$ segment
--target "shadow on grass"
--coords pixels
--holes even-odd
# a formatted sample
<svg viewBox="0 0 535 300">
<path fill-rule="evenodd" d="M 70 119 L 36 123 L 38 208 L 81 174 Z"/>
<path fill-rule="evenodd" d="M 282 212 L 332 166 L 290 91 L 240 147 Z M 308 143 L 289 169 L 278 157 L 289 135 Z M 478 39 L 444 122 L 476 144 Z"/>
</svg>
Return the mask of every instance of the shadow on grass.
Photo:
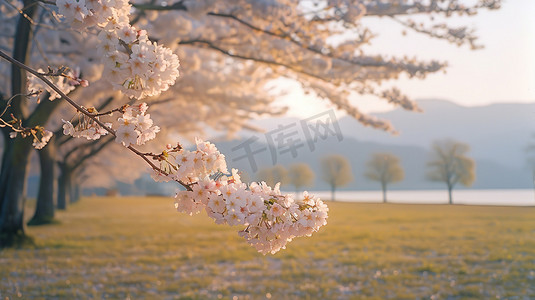
<svg viewBox="0 0 535 300">
<path fill-rule="evenodd" d="M 26 235 L 24 232 L 20 231 L 15 234 L 1 234 L 0 237 L 0 249 L 7 248 L 35 248 L 36 245 L 33 237 Z"/>
<path fill-rule="evenodd" d="M 39 219 L 31 219 L 27 224 L 28 226 L 32 226 L 51 225 L 57 225 L 62 223 L 58 220 L 53 218 L 41 218 Z"/>
</svg>

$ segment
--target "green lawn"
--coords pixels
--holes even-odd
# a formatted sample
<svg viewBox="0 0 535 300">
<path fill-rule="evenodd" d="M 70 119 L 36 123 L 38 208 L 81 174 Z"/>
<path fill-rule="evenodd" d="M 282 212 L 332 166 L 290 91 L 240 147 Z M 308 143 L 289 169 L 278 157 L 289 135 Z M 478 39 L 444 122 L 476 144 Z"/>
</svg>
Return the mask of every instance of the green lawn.
<svg viewBox="0 0 535 300">
<path fill-rule="evenodd" d="M 310 238 L 299 238 L 288 244 L 288 248 L 274 255 L 261 256 L 236 234 L 237 229 L 215 224 L 203 214 L 192 217 L 174 211 L 173 198 L 88 198 L 58 214 L 59 224 L 28 228 L 27 232 L 35 238 L 36 248 L 0 251 L 0 299 L 56 298 L 77 299 L 93 298 L 150 299 L 210 299 L 215 298 L 262 299 L 352 299 L 374 298 L 379 299 L 457 299 L 482 298 L 535 299 L 535 208 L 466 206 L 330 203 L 329 224 Z"/>
</svg>

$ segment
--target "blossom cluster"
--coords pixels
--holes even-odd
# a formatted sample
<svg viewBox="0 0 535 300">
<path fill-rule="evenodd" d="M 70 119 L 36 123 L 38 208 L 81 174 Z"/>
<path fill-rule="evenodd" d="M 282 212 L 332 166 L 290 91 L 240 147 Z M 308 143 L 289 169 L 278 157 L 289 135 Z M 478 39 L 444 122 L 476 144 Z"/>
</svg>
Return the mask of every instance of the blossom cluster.
<svg viewBox="0 0 535 300">
<path fill-rule="evenodd" d="M 59 13 L 64 16 L 66 22 L 70 24 L 73 28 L 80 29 L 86 28 L 98 25 L 101 26 L 105 26 L 110 21 L 125 24 L 129 22 L 129 15 L 131 7 L 127 0 L 91 0 L 87 1 L 83 0 L 56 0 L 56 4 L 58 8 Z"/>
<path fill-rule="evenodd" d="M 156 96 L 165 91 L 174 84 L 179 74 L 178 68 L 179 64 L 178 57 L 169 49 L 149 40 L 146 31 L 142 30 L 137 30 L 128 24 L 111 24 L 104 28 L 98 35 L 100 42 L 98 50 L 104 58 L 104 77 L 108 79 L 116 89 L 121 91 L 128 96 L 139 99 L 150 96 Z"/>
<path fill-rule="evenodd" d="M 163 181 L 167 182 L 172 180 L 180 182 L 184 184 L 193 184 L 203 178 L 219 174 L 228 172 L 226 163 L 225 156 L 219 152 L 214 144 L 197 139 L 196 140 L 197 151 L 189 151 L 184 149 L 180 146 L 173 147 L 169 144 L 166 150 L 159 156 L 160 164 L 160 170 L 164 172 L 156 171 L 151 177 L 156 181 Z"/>
<path fill-rule="evenodd" d="M 203 210 L 218 224 L 239 225 L 246 227 L 238 233 L 262 254 L 275 253 L 284 248 L 289 241 L 298 236 L 309 236 L 326 223 L 328 208 L 321 200 L 304 192 L 304 200 L 296 201 L 291 194 L 283 195 L 280 190 L 278 184 L 273 188 L 269 187 L 265 182 L 248 184 L 242 183 L 237 170 L 233 169 L 230 175 L 216 176 L 226 172 L 226 163 L 223 155 L 219 153 L 213 144 L 197 140 L 197 151 L 189 151 L 180 148 L 175 159 L 179 166 L 175 168 L 170 168 L 177 171 L 166 176 L 184 180 L 189 185 L 189 190 L 177 192 L 175 206 L 178 211 L 192 215 Z M 166 177 L 165 174 L 157 173 L 156 178 Z"/>
<path fill-rule="evenodd" d="M 39 150 L 46 146 L 46 145 L 52 137 L 53 133 L 47 130 L 40 126 L 37 126 L 33 128 L 27 128 L 23 130 L 18 131 L 14 131 L 10 133 L 10 138 L 15 138 L 18 136 L 19 132 L 23 138 L 29 136 L 33 136 L 33 140 L 32 145 L 34 148 Z"/>
<path fill-rule="evenodd" d="M 52 138 L 53 134 L 52 132 L 43 129 L 40 134 L 41 136 L 40 138 L 34 135 L 34 137 L 32 145 L 34 148 L 39 150 L 46 146 L 50 139 Z"/>
<path fill-rule="evenodd" d="M 76 78 L 76 77 L 73 71 L 69 71 L 66 76 L 50 76 L 48 79 L 57 87 L 64 93 L 67 94 L 73 90 L 74 90 L 76 85 L 79 85 L 81 81 L 76 82 L 69 78 Z M 56 99 L 60 99 L 61 97 L 58 93 L 36 76 L 30 75 L 28 77 L 28 90 L 36 92 L 39 91 L 47 91 L 50 95 L 48 99 L 52 101 Z M 43 74 L 45 73 L 40 67 L 37 71 Z"/>
<path fill-rule="evenodd" d="M 146 114 L 148 107 L 146 103 L 142 103 L 134 106 L 128 106 L 125 110 L 121 118 L 118 119 L 120 125 L 116 131 L 116 142 L 121 143 L 127 147 L 130 145 L 143 145 L 148 141 L 154 139 L 156 135 L 161 129 L 157 126 L 153 125 L 153 121 L 150 117 L 150 114 Z"/>
<path fill-rule="evenodd" d="M 64 16 L 66 21 L 75 28 L 82 29 L 95 26 L 99 29 L 98 37 L 100 41 L 97 52 L 102 55 L 105 68 L 103 77 L 109 80 L 114 87 L 130 97 L 139 99 L 151 96 L 157 96 L 174 84 L 179 74 L 179 59 L 170 49 L 149 40 L 146 31 L 137 29 L 129 24 L 130 5 L 127 0 L 56 0 L 59 12 Z"/>
<path fill-rule="evenodd" d="M 79 113 L 77 114 L 78 118 L 74 125 L 71 121 L 66 121 L 62 119 L 63 124 L 63 133 L 66 135 L 70 135 L 76 138 L 80 138 L 83 137 L 89 140 L 97 140 L 102 136 L 108 134 L 108 131 L 93 120 L 85 115 Z M 87 108 L 89 113 L 98 114 L 97 110 L 93 108 Z M 104 123 L 108 128 L 112 127 L 112 123 Z M 97 115 L 96 120 L 100 119 Z"/>
</svg>

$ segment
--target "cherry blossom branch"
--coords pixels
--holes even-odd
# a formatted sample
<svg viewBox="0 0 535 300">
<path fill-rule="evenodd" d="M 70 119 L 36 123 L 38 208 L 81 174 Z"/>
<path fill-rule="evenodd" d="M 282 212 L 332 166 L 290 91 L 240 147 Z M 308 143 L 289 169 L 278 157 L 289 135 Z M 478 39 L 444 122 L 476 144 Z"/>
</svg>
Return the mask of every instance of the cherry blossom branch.
<svg viewBox="0 0 535 300">
<path fill-rule="evenodd" d="M 72 136 L 68 135 L 63 135 L 63 129 L 64 128 L 60 127 L 55 131 L 54 130 L 54 135 L 61 136 L 61 138 L 56 138 L 56 142 L 60 145 L 64 144 L 73 138 Z M 113 101 L 115 99 L 112 97 L 108 97 L 105 101 L 98 106 L 97 111 L 103 109 Z M 73 126 L 77 126 L 79 120 L 72 122 Z"/>
<path fill-rule="evenodd" d="M 415 75 L 423 77 L 428 73 L 435 72 L 446 66 L 446 64 L 433 61 L 429 63 L 418 63 L 389 61 L 377 60 L 377 57 L 361 57 L 357 59 L 345 59 L 332 57 L 332 59 L 359 66 L 367 67 L 390 68 L 398 73 L 407 72 L 409 76 L 416 76 Z M 299 65 L 292 65 L 285 62 L 242 54 L 233 52 L 218 45 L 211 41 L 202 39 L 194 39 L 192 40 L 188 40 L 180 41 L 179 44 L 188 44 L 202 46 L 209 49 L 215 50 L 230 57 L 262 63 L 271 67 L 276 66 L 284 67 L 285 68 L 296 73 L 301 74 L 320 80 L 324 82 L 340 81 L 343 79 L 327 78 L 321 75 L 306 71 L 306 69 Z"/>
<path fill-rule="evenodd" d="M 78 111 L 85 115 L 89 118 L 107 131 L 113 136 L 116 137 L 115 131 L 107 126 L 94 115 L 96 114 L 89 113 L 87 109 L 82 106 L 78 104 L 68 96 L 49 80 L 47 79 L 45 75 L 37 71 L 13 58 L 6 54 L 0 50 L 0 56 L 14 65 L 22 69 L 27 71 L 43 81 L 43 82 L 49 86 L 56 92 L 66 101 Z M 153 162 L 148 159 L 146 155 L 133 147 L 130 144 L 127 148 L 134 153 L 139 156 L 154 170 L 163 174 L 167 176 L 169 174 L 160 168 L 156 166 Z M 191 190 L 191 186 L 187 184 L 180 181 L 176 181 L 188 190 Z"/>
<path fill-rule="evenodd" d="M 1 118 L 1 114 L 0 117 L 0 128 L 4 127 L 8 127 L 11 128 L 12 131 L 17 132 L 23 132 L 24 130 L 24 128 L 23 127 L 16 127 L 12 124 L 11 123 L 6 121 Z M 16 121 L 15 124 L 17 123 Z M 20 126 L 20 122 L 19 125 Z M 13 115 L 12 116 L 13 118 Z"/>
<path fill-rule="evenodd" d="M 304 49 L 327 58 L 344 62 L 352 65 L 364 67 L 376 67 L 378 68 L 389 67 L 393 69 L 399 69 L 401 65 L 392 61 L 386 62 L 382 60 L 372 59 L 366 59 L 362 56 L 358 58 L 350 57 L 344 57 L 336 56 L 330 51 L 323 51 L 326 49 L 319 49 L 313 46 L 307 45 L 302 42 L 297 40 L 287 33 L 281 33 L 281 34 L 271 31 L 263 29 L 232 14 L 226 14 L 210 12 L 207 14 L 212 16 L 231 19 L 254 31 L 265 34 L 288 41 L 297 46 Z M 432 67 L 427 70 L 418 65 L 412 64 L 412 67 L 421 68 L 421 72 L 432 72 L 447 66 L 445 63 L 439 63 L 439 65 Z M 215 48 L 213 43 L 210 47 L 223 53 L 224 48 Z M 434 35 L 433 37 L 448 39 L 448 37 L 444 36 Z M 305 73 L 306 75 L 313 76 L 319 79 L 324 80 L 321 78 L 313 75 L 309 73 Z M 266 60 L 265 63 L 274 63 L 280 65 L 283 63 L 271 62 Z M 290 65 L 283 64 L 286 68 L 293 69 Z M 469 39 L 469 43 L 473 44 L 473 39 Z M 363 43 L 366 39 L 362 38 L 360 43 Z M 236 55 L 235 57 L 246 59 L 246 57 L 239 57 Z M 224 54 L 230 55 L 227 50 Z M 303 70 L 295 70 L 294 71 L 300 72 Z M 466 41 L 459 39 L 463 43 Z M 250 58 L 251 60 L 255 60 L 254 58 Z M 399 22 L 396 18 L 395 20 Z"/>
<path fill-rule="evenodd" d="M 213 43 L 211 41 L 198 39 L 199 40 L 183 41 L 179 42 L 179 44 L 198 44 L 205 45 L 206 48 L 210 48 L 228 56 L 245 60 L 249 60 L 258 62 L 266 64 L 270 66 L 278 66 L 287 68 L 289 70 L 321 80 L 325 81 L 325 79 L 317 75 L 311 73 L 304 70 L 299 70 L 286 63 L 280 62 L 273 60 L 252 57 L 233 53 L 228 50 L 224 49 Z"/>
<path fill-rule="evenodd" d="M 111 129 L 106 126 L 94 116 L 90 113 L 83 107 L 79 105 L 75 102 L 49 80 L 45 76 L 45 75 L 35 70 L 13 58 L 6 54 L 0 50 L 0 56 L 16 66 L 27 71 L 35 76 L 40 79 L 49 86 L 71 105 L 76 108 L 76 109 L 90 118 L 95 122 L 101 126 L 107 131 L 115 137 L 115 132 Z"/>
</svg>

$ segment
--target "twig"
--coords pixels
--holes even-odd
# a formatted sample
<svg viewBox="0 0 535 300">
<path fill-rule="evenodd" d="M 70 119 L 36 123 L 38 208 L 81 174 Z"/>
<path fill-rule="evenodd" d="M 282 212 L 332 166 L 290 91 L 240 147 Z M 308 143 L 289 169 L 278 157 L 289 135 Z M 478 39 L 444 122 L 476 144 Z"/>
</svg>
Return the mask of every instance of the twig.
<svg viewBox="0 0 535 300">
<path fill-rule="evenodd" d="M 111 115 L 115 112 L 120 112 L 124 113 L 126 108 L 129 105 L 123 105 L 122 107 L 113 109 L 109 111 L 100 113 L 93 114 L 93 116 L 97 117 L 98 116 L 102 116 Z"/>
<path fill-rule="evenodd" d="M 6 0 L 3 1 L 8 4 L 11 8 L 15 10 L 26 19 L 33 25 L 36 26 L 41 26 L 50 29 L 55 30 L 53 27 L 48 25 L 36 22 L 29 16 L 24 12 L 24 9 L 28 8 L 35 5 L 34 3 L 31 4 L 23 8 L 22 10 L 17 8 L 17 7 L 8 1 Z"/>
<path fill-rule="evenodd" d="M 28 97 L 42 93 L 40 92 L 42 91 L 38 91 L 36 92 L 32 92 L 28 94 L 19 93 L 14 95 L 8 99 L 6 105 L 4 109 L 0 114 L 0 127 L 7 127 L 11 128 L 12 131 L 17 132 L 22 132 L 29 131 L 33 128 L 30 128 L 22 127 L 22 123 L 11 114 L 12 120 L 11 122 L 8 122 L 1 118 L 7 111 L 11 105 L 12 100 L 16 97 L 19 96 L 23 96 Z M 13 124 L 17 123 L 18 120 L 18 128 L 16 128 Z"/>
</svg>

